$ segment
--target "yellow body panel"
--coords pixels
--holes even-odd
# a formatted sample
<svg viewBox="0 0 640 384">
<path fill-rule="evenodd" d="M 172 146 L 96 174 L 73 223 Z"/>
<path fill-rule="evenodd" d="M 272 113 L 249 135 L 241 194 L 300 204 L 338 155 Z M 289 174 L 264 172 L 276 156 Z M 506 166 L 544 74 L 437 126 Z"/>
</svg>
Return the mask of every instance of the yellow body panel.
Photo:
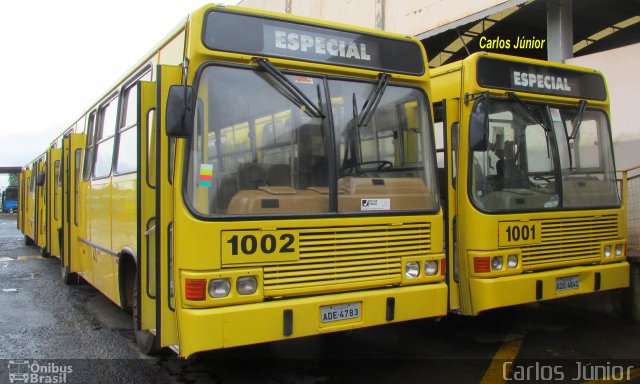
<svg viewBox="0 0 640 384">
<path fill-rule="evenodd" d="M 94 286 L 102 292 L 114 302 L 120 302 L 116 295 L 114 269 L 116 262 L 113 255 L 107 252 L 104 249 L 112 249 L 112 200 L 111 192 L 112 188 L 110 178 L 92 181 L 90 188 L 87 193 L 87 198 L 88 224 L 90 227 L 90 234 L 87 240 L 96 245 L 104 248 L 103 250 L 96 247 L 91 247 L 91 255 L 93 262 Z"/>
<path fill-rule="evenodd" d="M 180 324 L 180 355 L 187 357 L 198 351 L 225 348 L 320 334 L 417 319 L 440 316 L 447 312 L 446 284 L 441 283 L 426 285 L 337 294 L 251 304 L 210 309 L 186 309 L 181 311 Z M 361 302 L 362 315 L 359 319 L 338 321 L 332 325 L 321 324 L 320 307 L 324 306 Z M 283 335 L 283 314 L 285 310 L 292 310 L 292 334 L 288 336 Z M 386 320 L 388 298 L 395 298 L 395 317 L 393 321 Z M 258 325 L 255 319 L 260 319 Z"/>
<path fill-rule="evenodd" d="M 470 278 L 470 284 L 473 294 L 473 307 L 470 314 L 475 315 L 485 310 L 545 300 L 549 300 L 596 292 L 603 290 L 610 290 L 628 287 L 629 271 L 629 264 L 625 262 L 605 265 L 572 267 L 521 275 L 501 277 L 490 279 Z M 577 276 L 579 280 L 579 288 L 560 292 L 556 291 L 556 278 Z M 538 281 L 542 284 L 541 298 L 537 298 L 536 292 Z M 596 274 L 600 275 L 599 289 L 596 289 Z"/>
</svg>

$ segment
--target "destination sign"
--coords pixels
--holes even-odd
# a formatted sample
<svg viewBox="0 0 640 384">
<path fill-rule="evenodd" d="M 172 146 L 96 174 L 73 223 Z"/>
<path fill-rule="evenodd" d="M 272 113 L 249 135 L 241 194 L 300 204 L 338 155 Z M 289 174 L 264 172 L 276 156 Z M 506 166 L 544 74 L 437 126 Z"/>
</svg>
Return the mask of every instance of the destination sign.
<svg viewBox="0 0 640 384">
<path fill-rule="evenodd" d="M 216 10 L 208 13 L 205 17 L 203 36 L 203 43 L 208 48 L 214 50 L 296 59 L 307 61 L 372 69 L 388 72 L 393 72 L 419 75 L 424 73 L 424 60 L 420 46 L 416 42 L 311 25 Z"/>
<path fill-rule="evenodd" d="M 595 73 L 585 72 L 540 65 L 518 62 L 486 57 L 480 57 L 477 63 L 477 83 L 483 87 L 504 89 L 585 99 L 604 100 L 608 97 L 603 77 Z"/>
</svg>

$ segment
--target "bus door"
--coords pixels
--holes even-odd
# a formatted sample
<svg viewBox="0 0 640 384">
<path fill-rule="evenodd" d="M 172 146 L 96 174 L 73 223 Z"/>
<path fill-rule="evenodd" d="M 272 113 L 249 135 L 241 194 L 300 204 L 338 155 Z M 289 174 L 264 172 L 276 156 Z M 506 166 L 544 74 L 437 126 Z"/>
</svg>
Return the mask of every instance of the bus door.
<svg viewBox="0 0 640 384">
<path fill-rule="evenodd" d="M 448 273 L 447 283 L 449 287 L 449 309 L 455 310 L 460 308 L 459 272 L 460 264 L 458 249 L 458 224 L 459 190 L 457 176 L 459 174 L 458 167 L 459 163 L 458 158 L 459 129 L 460 121 L 460 104 L 458 98 L 442 100 L 442 105 L 443 133 L 445 149 L 444 153 L 445 159 L 445 174 L 439 182 L 447 184 L 439 186 L 446 195 L 444 203 L 446 206 L 446 222 L 447 227 L 446 238 Z"/>
<path fill-rule="evenodd" d="M 61 177 L 62 161 L 62 149 L 58 148 L 52 148 L 48 150 L 47 190 L 47 194 L 49 202 L 49 208 L 47 214 L 47 250 L 51 256 L 60 256 L 60 240 L 62 228 L 62 181 Z"/>
<path fill-rule="evenodd" d="M 145 136 L 140 138 L 140 143 L 147 143 L 146 150 L 140 149 L 139 153 L 147 157 L 140 165 L 139 173 L 139 200 L 141 205 L 139 214 L 138 237 L 141 246 L 139 254 L 148 260 L 139 263 L 148 275 L 148 287 L 138 286 L 139 290 L 152 288 L 155 295 L 155 311 L 156 347 L 178 346 L 177 322 L 174 292 L 174 266 L 172 258 L 173 214 L 173 186 L 172 182 L 173 172 L 172 166 L 174 155 L 173 141 L 165 133 L 165 108 L 170 86 L 181 84 L 182 74 L 182 67 L 163 65 L 159 65 L 157 71 L 157 83 L 141 82 L 140 113 L 140 134 Z M 152 329 L 153 321 L 144 319 L 152 313 L 153 301 L 149 295 L 139 295 L 143 312 L 141 329 Z M 161 106 L 156 117 L 154 105 Z M 149 126 L 149 116 L 153 116 L 153 125 Z M 144 165 L 147 159 L 149 167 Z M 155 286 L 151 280 L 155 278 Z"/>
<path fill-rule="evenodd" d="M 62 203 L 61 218 L 63 231 L 62 232 L 61 240 L 62 247 L 61 262 L 62 276 L 65 283 L 70 284 L 77 280 L 75 273 L 81 271 L 81 263 L 79 235 L 79 198 L 80 178 L 82 167 L 82 156 L 85 139 L 85 134 L 79 134 L 71 133 L 63 138 L 63 144 L 61 164 L 62 168 Z"/>
<path fill-rule="evenodd" d="M 34 171 L 35 175 L 34 198 L 34 205 L 33 216 L 34 220 L 33 235 L 34 244 L 41 247 L 45 245 L 44 233 L 43 229 L 44 221 L 44 211 L 46 208 L 46 202 L 44 202 L 44 193 L 46 179 L 44 159 L 43 157 L 35 162 Z"/>
<path fill-rule="evenodd" d="M 45 156 L 40 163 L 39 170 L 37 192 L 37 201 L 38 206 L 37 210 L 38 234 L 37 233 L 38 240 L 37 245 L 41 247 L 41 252 L 46 255 L 47 251 L 46 250 L 48 245 L 47 240 L 48 223 L 47 220 L 48 203 L 47 188 L 47 182 L 49 177 L 47 169 L 48 169 L 48 156 Z"/>
<path fill-rule="evenodd" d="M 157 258 L 156 247 L 156 142 L 156 82 L 141 81 L 138 90 L 138 165 L 137 192 L 138 210 L 137 239 L 138 259 L 136 283 L 137 287 L 137 308 L 138 312 L 136 328 L 140 331 L 149 331 L 156 334 L 156 299 L 159 299 L 156 287 Z"/>
</svg>

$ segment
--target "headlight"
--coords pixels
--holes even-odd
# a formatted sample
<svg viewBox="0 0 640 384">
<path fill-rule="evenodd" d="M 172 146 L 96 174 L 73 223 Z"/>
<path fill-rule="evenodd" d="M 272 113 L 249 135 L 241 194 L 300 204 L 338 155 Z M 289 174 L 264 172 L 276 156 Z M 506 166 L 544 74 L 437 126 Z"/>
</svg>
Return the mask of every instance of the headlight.
<svg viewBox="0 0 640 384">
<path fill-rule="evenodd" d="M 409 279 L 415 278 L 419 276 L 420 271 L 420 267 L 418 262 L 410 261 L 412 262 L 407 262 L 405 266 L 405 276 Z"/>
<path fill-rule="evenodd" d="M 507 261 L 507 265 L 509 269 L 512 269 L 517 267 L 518 265 L 518 256 L 514 254 L 510 255 L 508 255 Z"/>
<path fill-rule="evenodd" d="M 431 276 L 436 275 L 438 272 L 438 262 L 434 260 L 429 260 L 425 262 L 425 268 L 424 270 L 426 275 Z"/>
<path fill-rule="evenodd" d="M 492 271 L 493 270 L 502 270 L 503 266 L 503 257 L 501 256 L 493 256 L 491 260 Z"/>
<path fill-rule="evenodd" d="M 604 248 L 604 256 L 605 258 L 609 258 L 611 255 L 611 247 L 610 245 L 606 245 Z"/>
<path fill-rule="evenodd" d="M 241 295 L 250 295 L 256 292 L 257 288 L 257 279 L 253 276 L 245 276 L 238 278 L 236 285 L 237 292 Z"/>
<path fill-rule="evenodd" d="M 231 284 L 229 279 L 216 279 L 210 281 L 208 289 L 210 296 L 214 298 L 220 298 L 228 296 L 231 288 Z"/>
<path fill-rule="evenodd" d="M 622 256 L 623 252 L 623 245 L 621 244 L 616 244 L 615 249 L 615 256 L 617 257 Z"/>
</svg>

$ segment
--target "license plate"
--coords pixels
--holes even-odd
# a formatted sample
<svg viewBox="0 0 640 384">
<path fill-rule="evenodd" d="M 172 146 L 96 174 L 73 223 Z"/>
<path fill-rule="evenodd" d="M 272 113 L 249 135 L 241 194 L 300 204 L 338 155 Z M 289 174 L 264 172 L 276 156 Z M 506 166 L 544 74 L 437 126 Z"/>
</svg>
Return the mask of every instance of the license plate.
<svg viewBox="0 0 640 384">
<path fill-rule="evenodd" d="M 321 323 L 327 323 L 351 319 L 355 319 L 360 318 L 361 314 L 361 305 L 360 301 L 355 303 L 342 304 L 338 305 L 324 306 L 320 307 Z"/>
<path fill-rule="evenodd" d="M 578 276 L 569 276 L 565 277 L 560 277 L 556 278 L 556 292 L 561 292 L 571 290 L 579 289 L 579 285 L 580 285 Z"/>
</svg>

